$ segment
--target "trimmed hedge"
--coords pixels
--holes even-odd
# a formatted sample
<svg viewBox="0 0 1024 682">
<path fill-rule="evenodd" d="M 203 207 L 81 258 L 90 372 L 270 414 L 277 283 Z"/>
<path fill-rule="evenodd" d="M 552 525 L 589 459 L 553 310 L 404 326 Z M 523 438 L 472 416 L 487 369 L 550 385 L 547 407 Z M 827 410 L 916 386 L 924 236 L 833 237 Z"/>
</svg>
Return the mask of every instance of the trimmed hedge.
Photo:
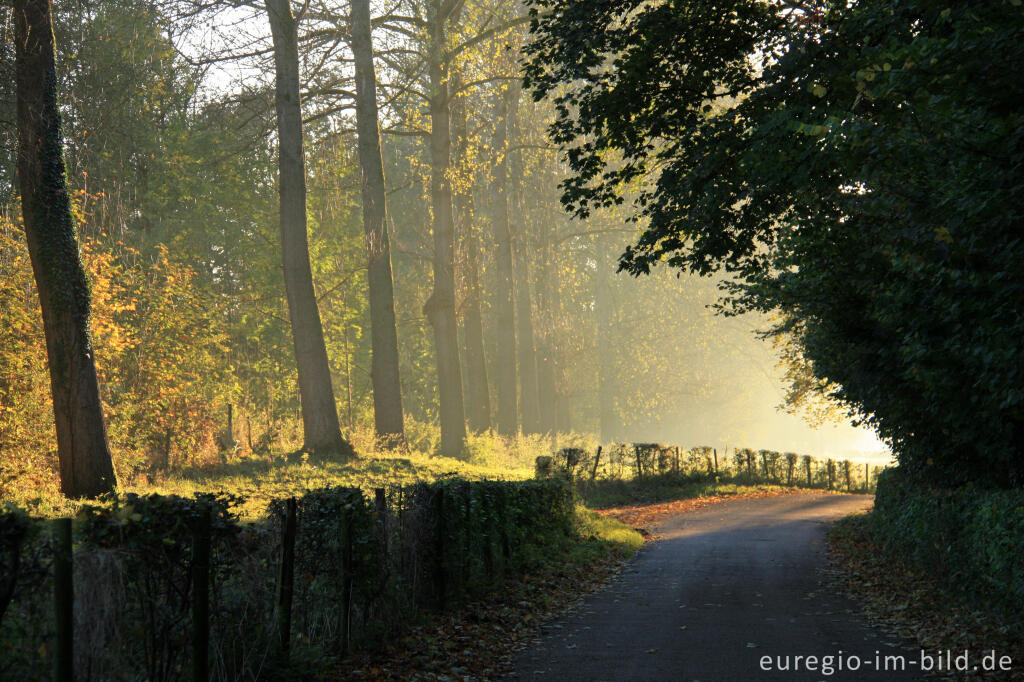
<svg viewBox="0 0 1024 682">
<path fill-rule="evenodd" d="M 84 506 L 74 524 L 74 582 L 75 644 L 74 667 L 89 679 L 146 679 L 158 682 L 185 679 L 191 667 L 195 631 L 207 632 L 211 680 L 309 678 L 331 657 L 344 655 L 350 648 L 375 648 L 396 638 L 422 614 L 491 589 L 510 576 L 530 570 L 564 548 L 576 531 L 572 486 L 566 480 L 476 481 L 448 478 L 433 483 L 377 490 L 368 497 L 360 489 L 336 488 L 310 491 L 293 501 L 276 500 L 261 520 L 243 524 L 233 512 L 242 498 L 224 494 L 201 494 L 192 499 L 170 496 L 111 495 L 103 504 Z M 14 509 L 0 507 L 0 608 L 0 679 L 47 680 L 54 663 L 54 548 L 48 524 Z M 193 609 L 203 565 L 208 568 L 209 628 L 194 628 Z M 196 559 L 199 546 L 204 547 L 209 561 Z"/>
<path fill-rule="evenodd" d="M 981 597 L 996 605 L 1017 609 L 1024 600 L 1024 489 L 986 489 L 973 486 L 949 490 L 926 488 L 915 485 L 900 469 L 889 469 L 880 476 L 872 522 L 876 535 L 889 553 L 938 578 L 955 591 Z"/>
</svg>

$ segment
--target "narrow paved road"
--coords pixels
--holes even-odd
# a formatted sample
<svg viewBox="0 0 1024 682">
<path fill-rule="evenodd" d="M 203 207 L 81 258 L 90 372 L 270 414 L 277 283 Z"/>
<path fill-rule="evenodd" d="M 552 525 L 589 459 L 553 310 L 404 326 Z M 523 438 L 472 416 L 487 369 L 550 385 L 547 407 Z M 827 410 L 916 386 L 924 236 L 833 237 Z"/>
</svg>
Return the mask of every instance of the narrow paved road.
<svg viewBox="0 0 1024 682">
<path fill-rule="evenodd" d="M 880 631 L 872 630 L 856 614 L 856 605 L 826 588 L 820 570 L 825 565 L 824 534 L 827 521 L 870 506 L 870 496 L 807 495 L 732 501 L 668 519 L 655 529 L 662 538 L 643 548 L 609 587 L 589 597 L 564 619 L 545 627 L 543 637 L 518 654 L 513 679 L 559 682 L 574 680 L 742 682 L 754 680 L 919 680 L 917 654 L 900 648 Z M 886 655 L 905 657 L 905 672 L 894 671 L 895 662 L 886 663 Z M 817 656 L 817 661 L 795 660 L 795 656 Z M 764 656 L 772 658 L 768 671 L 761 665 Z M 825 665 L 825 656 L 833 656 L 831 667 Z M 860 662 L 858 671 L 844 670 Z"/>
</svg>

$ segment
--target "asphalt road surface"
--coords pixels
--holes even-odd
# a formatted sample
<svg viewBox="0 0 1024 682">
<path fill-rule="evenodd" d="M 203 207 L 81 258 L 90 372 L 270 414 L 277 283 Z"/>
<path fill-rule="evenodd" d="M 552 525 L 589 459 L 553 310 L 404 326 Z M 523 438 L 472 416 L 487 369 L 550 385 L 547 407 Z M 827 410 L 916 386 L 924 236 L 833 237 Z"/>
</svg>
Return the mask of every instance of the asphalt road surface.
<svg viewBox="0 0 1024 682">
<path fill-rule="evenodd" d="M 514 679 L 559 682 L 577 680 L 617 682 L 621 681 L 740 682 L 755 680 L 800 680 L 888 681 L 921 679 L 918 655 L 858 618 L 856 604 L 830 590 L 820 570 L 826 565 L 824 533 L 828 521 L 870 506 L 869 495 L 799 495 L 731 501 L 666 519 L 654 530 L 662 538 L 644 547 L 607 588 L 591 596 L 561 620 L 545 626 L 543 636 L 517 655 Z M 901 657 L 906 670 L 899 672 L 899 660 L 885 657 Z"/>
</svg>

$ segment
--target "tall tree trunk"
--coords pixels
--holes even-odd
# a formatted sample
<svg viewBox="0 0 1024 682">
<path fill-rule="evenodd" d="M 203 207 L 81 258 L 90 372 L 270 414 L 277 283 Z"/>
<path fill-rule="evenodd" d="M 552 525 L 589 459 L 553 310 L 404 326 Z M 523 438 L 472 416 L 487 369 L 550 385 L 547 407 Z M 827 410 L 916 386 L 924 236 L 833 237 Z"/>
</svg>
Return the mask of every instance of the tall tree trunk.
<svg viewBox="0 0 1024 682">
<path fill-rule="evenodd" d="M 387 226 L 386 196 L 378 116 L 369 5 L 369 0 L 351 0 L 351 45 L 355 61 L 358 150 L 362 176 L 362 193 L 364 228 L 368 259 L 368 283 L 370 308 L 372 361 L 371 370 L 374 400 L 375 427 L 378 437 L 400 441 L 404 440 L 404 428 L 391 256 Z"/>
<path fill-rule="evenodd" d="M 462 304 L 465 353 L 464 357 L 466 400 L 466 413 L 469 429 L 477 434 L 491 428 L 490 411 L 490 395 L 484 346 L 478 261 L 479 247 L 476 231 L 472 186 L 464 186 L 455 196 L 456 222 L 464 253 L 465 299 Z M 452 103 L 453 128 L 456 140 L 456 156 L 458 165 L 467 163 L 468 125 L 465 97 L 458 96 Z M 453 83 L 458 83 L 459 79 L 453 78 Z"/>
<path fill-rule="evenodd" d="M 296 23 L 288 0 L 265 0 L 273 40 L 276 75 L 275 100 L 278 121 L 280 222 L 284 276 L 297 366 L 304 432 L 303 450 L 320 459 L 335 457 L 346 459 L 355 456 L 352 447 L 341 435 L 321 320 L 315 295 L 309 258 L 306 217 L 306 192 L 299 81 L 299 70 Z"/>
<path fill-rule="evenodd" d="M 523 170 L 521 166 L 521 154 L 513 150 L 518 141 L 518 112 L 521 87 L 517 80 L 507 91 L 508 109 L 508 165 L 510 170 L 508 191 L 515 213 L 518 230 L 513 248 L 517 331 L 517 347 L 520 401 L 519 405 L 523 432 L 532 434 L 540 432 L 539 398 L 537 366 L 534 337 L 529 252 L 529 239 L 524 202 L 521 195 Z"/>
<path fill-rule="evenodd" d="M 621 437 L 621 427 L 615 405 L 614 354 L 610 341 L 613 325 L 612 297 L 609 289 L 610 285 L 604 278 L 607 272 L 606 268 L 599 268 L 596 275 L 595 305 L 597 309 L 598 368 L 599 414 L 599 428 L 601 441 L 605 443 L 613 442 Z"/>
<path fill-rule="evenodd" d="M 516 270 L 517 278 L 516 291 L 518 352 L 520 387 L 520 412 L 522 416 L 522 427 L 524 432 L 532 434 L 541 432 L 539 405 L 539 393 L 537 363 L 537 357 L 535 348 L 530 283 L 530 266 L 524 250 L 527 246 L 520 240 L 518 264 Z"/>
<path fill-rule="evenodd" d="M 498 368 L 496 385 L 497 403 L 497 427 L 500 434 L 511 437 L 518 433 L 519 419 L 517 404 L 517 390 L 518 378 L 516 350 L 514 284 L 512 248 L 509 220 L 509 198 L 508 194 L 509 152 L 508 136 L 509 126 L 509 98 L 506 92 L 498 95 L 495 137 L 493 147 L 498 157 L 493 183 L 493 221 L 495 248 L 496 296 L 497 355 L 496 360 Z"/>
<path fill-rule="evenodd" d="M 56 73 L 50 0 L 14 0 L 18 144 L 17 163 L 24 225 L 43 318 L 57 438 L 62 491 L 69 497 L 93 497 L 114 489 L 116 482 L 104 422 L 89 328 L 90 293 L 81 261 L 70 208 L 56 94 Z"/>
<path fill-rule="evenodd" d="M 556 433 L 556 363 L 553 325 L 556 318 L 554 307 L 555 292 L 553 290 L 551 241 L 553 228 L 549 227 L 540 249 L 540 266 L 537 272 L 537 300 L 540 317 L 541 330 L 538 336 L 538 350 L 537 354 L 539 422 L 541 433 Z"/>
<path fill-rule="evenodd" d="M 466 430 L 456 316 L 454 266 L 454 232 L 451 183 L 448 173 L 450 163 L 451 141 L 448 76 L 444 55 L 446 17 L 442 13 L 443 0 L 431 0 L 428 8 L 430 101 L 431 129 L 430 135 L 431 169 L 430 191 L 433 213 L 433 292 L 423 309 L 434 330 L 438 382 L 441 434 L 440 452 L 447 456 L 458 457 L 464 454 Z"/>
</svg>

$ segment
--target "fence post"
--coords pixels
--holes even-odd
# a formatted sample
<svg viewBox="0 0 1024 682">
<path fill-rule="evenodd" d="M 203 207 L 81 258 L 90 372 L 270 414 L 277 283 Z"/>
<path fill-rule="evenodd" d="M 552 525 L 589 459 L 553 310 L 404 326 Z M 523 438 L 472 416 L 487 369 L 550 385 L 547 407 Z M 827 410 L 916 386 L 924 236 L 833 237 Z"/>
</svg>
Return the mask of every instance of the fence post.
<svg viewBox="0 0 1024 682">
<path fill-rule="evenodd" d="M 827 459 L 828 490 L 833 490 L 834 486 L 835 467 L 832 459 Z"/>
<path fill-rule="evenodd" d="M 602 446 L 598 445 L 596 450 L 593 468 L 591 474 L 591 481 L 596 480 L 598 470 L 601 456 L 602 452 Z"/>
<path fill-rule="evenodd" d="M 714 466 L 714 474 L 717 481 L 719 473 L 719 465 L 717 453 L 717 448 L 713 448 Z"/>
<path fill-rule="evenodd" d="M 437 485 L 434 496 L 434 508 L 436 535 L 435 540 L 435 559 L 434 574 L 435 594 L 437 605 L 441 609 L 445 606 L 446 580 L 445 562 L 446 540 L 445 507 L 445 488 Z"/>
<path fill-rule="evenodd" d="M 209 678 L 209 585 L 211 542 L 211 527 L 210 508 L 204 504 L 196 523 L 193 534 L 192 561 L 192 587 L 193 593 L 192 612 L 193 682 L 206 682 Z"/>
<path fill-rule="evenodd" d="M 387 562 L 387 511 L 386 494 L 384 488 L 374 488 L 374 500 L 375 514 L 377 526 L 377 540 L 382 566 Z"/>
<path fill-rule="evenodd" d="M 486 583 L 490 585 L 494 580 L 494 569 L 493 532 L 495 524 L 495 506 L 491 498 L 493 490 L 493 484 L 482 484 L 480 488 L 480 513 L 483 520 L 483 551 L 484 567 Z"/>
<path fill-rule="evenodd" d="M 812 474 L 812 463 L 810 458 L 804 460 L 805 464 L 806 471 L 807 483 L 808 488 L 813 487 Z"/>
<path fill-rule="evenodd" d="M 459 573 L 459 590 L 464 590 L 472 581 L 472 563 L 470 559 L 472 542 L 472 500 L 474 484 L 466 481 L 460 488 L 463 499 L 463 510 L 462 527 L 460 535 L 463 554 L 462 568 Z"/>
<path fill-rule="evenodd" d="M 503 562 L 503 570 L 506 572 L 511 562 L 511 544 L 508 529 L 509 528 L 507 515 L 508 507 L 508 489 L 506 485 L 502 485 L 499 489 L 499 507 L 497 517 L 499 521 L 502 558 Z"/>
<path fill-rule="evenodd" d="M 291 620 L 294 585 L 294 569 L 297 507 L 296 499 L 293 497 L 286 500 L 282 532 L 282 555 L 280 571 L 280 584 L 278 610 L 278 621 L 280 654 L 286 662 L 290 648 L 290 640 Z"/>
<path fill-rule="evenodd" d="M 57 682 L 71 682 L 74 678 L 74 648 L 73 644 L 74 624 L 73 616 L 74 608 L 72 522 L 70 518 L 54 519 L 53 526 L 54 552 L 54 596 L 56 635 L 55 678 Z"/>
<path fill-rule="evenodd" d="M 351 624 L 351 611 L 353 576 L 353 537 L 354 527 L 352 510 L 346 505 L 342 510 L 342 516 L 340 520 L 341 540 L 342 599 L 339 628 L 339 636 L 338 649 L 343 654 L 347 654 L 349 648 Z M 349 492 L 350 497 L 353 492 Z"/>
<path fill-rule="evenodd" d="M 865 492 L 870 492 L 870 475 L 869 464 L 865 462 Z"/>
</svg>

